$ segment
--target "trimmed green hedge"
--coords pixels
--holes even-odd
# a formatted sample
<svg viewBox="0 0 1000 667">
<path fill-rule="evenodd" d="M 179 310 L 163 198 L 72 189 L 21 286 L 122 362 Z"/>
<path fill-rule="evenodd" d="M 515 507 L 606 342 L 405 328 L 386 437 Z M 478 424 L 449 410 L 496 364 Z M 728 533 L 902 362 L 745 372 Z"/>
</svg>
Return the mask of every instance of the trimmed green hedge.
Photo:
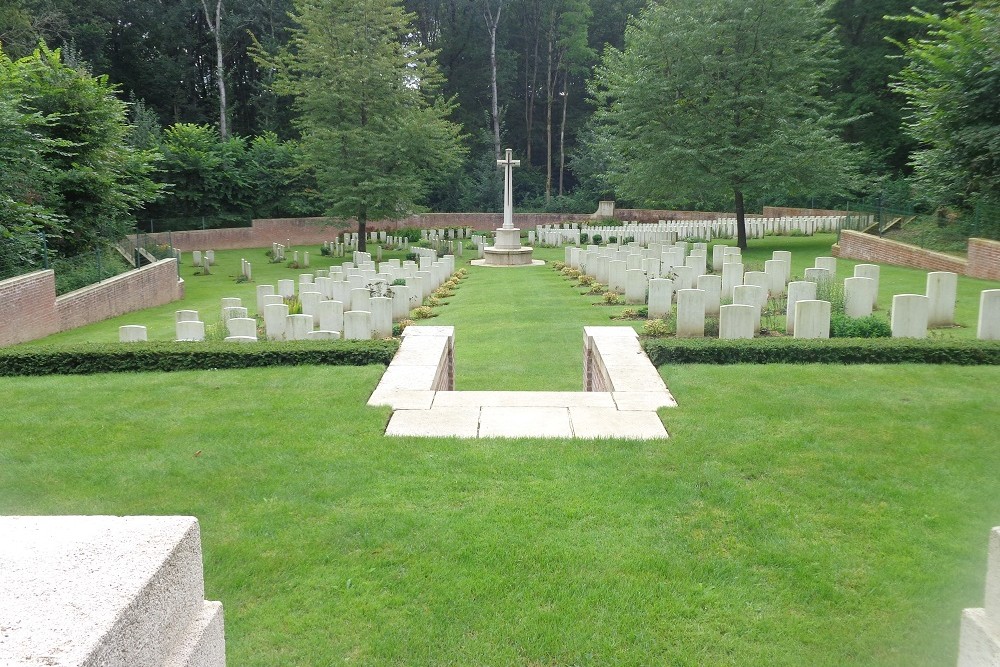
<svg viewBox="0 0 1000 667">
<path fill-rule="evenodd" d="M 311 341 L 283 342 L 260 342 L 252 344 L 217 342 L 185 342 L 115 343 L 88 344 L 69 347 L 26 347 L 0 351 L 0 376 L 27 376 L 129 372 L 170 371 L 212 369 L 232 369 L 275 366 L 314 365 L 335 365 L 358 366 L 373 364 L 388 365 L 400 345 L 396 340 L 350 341 L 329 342 Z"/>
<path fill-rule="evenodd" d="M 690 363 L 715 364 L 819 363 L 840 364 L 886 364 L 911 363 L 966 365 L 1000 365 L 1000 343 L 988 341 L 891 339 L 821 339 L 761 338 L 752 340 L 687 339 L 644 339 L 641 344 L 654 365 Z"/>
</svg>

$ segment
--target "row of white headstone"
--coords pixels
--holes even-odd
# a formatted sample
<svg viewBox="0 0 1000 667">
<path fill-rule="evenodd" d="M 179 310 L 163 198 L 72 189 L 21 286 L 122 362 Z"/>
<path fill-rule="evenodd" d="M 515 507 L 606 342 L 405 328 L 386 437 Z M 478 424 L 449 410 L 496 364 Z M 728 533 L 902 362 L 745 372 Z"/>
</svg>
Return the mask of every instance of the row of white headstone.
<svg viewBox="0 0 1000 667">
<path fill-rule="evenodd" d="M 257 312 L 263 319 L 265 336 L 271 340 L 336 339 L 364 339 L 388 337 L 392 335 L 392 323 L 406 318 L 412 308 L 418 306 L 455 272 L 455 257 L 449 255 L 438 260 L 433 250 L 420 249 L 418 262 L 395 259 L 376 265 L 368 253 L 354 252 L 353 261 L 311 274 L 300 274 L 298 281 L 287 279 L 278 281 L 277 285 L 258 285 L 256 290 Z M 257 322 L 237 298 L 223 298 L 220 316 L 230 333 L 225 340 L 233 342 L 251 342 L 258 339 Z M 176 312 L 176 340 L 197 341 L 205 339 L 205 323 L 199 320 L 197 311 L 184 310 Z M 287 300 L 298 295 L 302 308 L 302 314 L 290 314 Z M 146 340 L 133 329 L 120 334 L 123 340 Z M 400 280 L 406 284 L 392 284 Z"/>
<path fill-rule="evenodd" d="M 720 317 L 720 338 L 749 338 L 760 331 L 760 317 L 769 297 L 787 294 L 786 333 L 801 338 L 824 338 L 829 336 L 831 303 L 816 299 L 818 285 L 836 280 L 837 260 L 833 257 L 817 257 L 814 266 L 805 270 L 805 280 L 790 282 L 791 254 L 787 251 L 774 251 L 771 260 L 765 261 L 765 271 L 744 271 L 739 247 L 714 245 L 712 267 L 722 275 L 708 273 L 706 243 L 689 244 L 682 241 L 672 244 L 651 244 L 645 248 L 634 242 L 625 247 L 609 246 L 566 247 L 566 265 L 577 269 L 617 292 L 625 294 L 627 304 L 648 303 L 648 318 L 661 318 L 670 315 L 676 292 L 678 337 L 703 336 L 705 317 Z M 894 296 L 891 317 L 891 328 L 893 337 L 925 338 L 929 327 L 953 326 L 957 289 L 957 275 L 949 272 L 928 273 L 926 295 L 902 294 Z M 844 280 L 845 314 L 851 317 L 869 316 L 876 307 L 879 284 L 879 266 L 871 264 L 855 265 L 854 276 Z M 998 289 L 982 292 L 977 336 L 981 339 L 1000 339 Z"/>
</svg>

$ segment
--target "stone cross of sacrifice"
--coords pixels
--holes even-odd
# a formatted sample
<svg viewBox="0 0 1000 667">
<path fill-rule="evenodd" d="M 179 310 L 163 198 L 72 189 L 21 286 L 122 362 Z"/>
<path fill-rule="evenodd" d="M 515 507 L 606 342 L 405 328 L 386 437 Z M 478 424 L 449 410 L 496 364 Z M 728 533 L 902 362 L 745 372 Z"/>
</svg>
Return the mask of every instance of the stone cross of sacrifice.
<svg viewBox="0 0 1000 667">
<path fill-rule="evenodd" d="M 504 167 L 504 197 L 503 220 L 502 228 L 507 229 L 513 229 L 513 208 L 512 177 L 513 167 L 520 166 L 520 160 L 512 160 L 512 149 L 508 148 L 505 153 L 505 159 L 501 160 L 497 160 L 497 165 Z"/>
</svg>

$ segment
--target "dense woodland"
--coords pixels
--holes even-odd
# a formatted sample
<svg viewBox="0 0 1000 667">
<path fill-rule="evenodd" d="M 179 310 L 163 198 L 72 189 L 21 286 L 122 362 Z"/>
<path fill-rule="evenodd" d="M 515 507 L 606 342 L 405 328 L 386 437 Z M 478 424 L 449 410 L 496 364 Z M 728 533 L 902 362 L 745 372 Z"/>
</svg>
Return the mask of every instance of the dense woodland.
<svg viewBox="0 0 1000 667">
<path fill-rule="evenodd" d="M 642 0 L 406 0 L 409 19 L 389 37 L 399 43 L 398 58 L 430 53 L 434 103 L 456 130 L 440 130 L 461 144 L 440 155 L 447 169 L 408 194 L 403 204 L 440 211 L 490 211 L 501 206 L 494 154 L 511 146 L 524 167 L 517 171 L 517 203 L 520 209 L 592 212 L 599 198 L 613 198 L 626 205 L 700 207 L 733 210 L 732 191 L 668 192 L 633 187 L 614 163 L 627 133 L 615 128 L 617 105 L 630 81 L 646 76 L 621 64 L 677 70 L 670 48 L 686 42 L 706 46 L 705 57 L 742 64 L 756 56 L 757 43 L 741 44 L 762 23 L 823 45 L 821 57 L 781 70 L 801 83 L 798 89 L 761 77 L 755 100 L 773 99 L 772 90 L 805 97 L 803 103 L 849 150 L 852 175 L 833 185 L 775 179 L 746 193 L 748 211 L 764 202 L 835 203 L 871 198 L 894 202 L 934 195 L 922 205 L 966 205 L 971 198 L 995 194 L 997 167 L 997 3 L 932 0 L 834 0 L 828 3 L 713 0 L 702 3 L 657 2 L 648 9 Z M 112 94 L 124 104 L 127 125 L 107 132 L 108 146 L 127 143 L 132 162 L 146 154 L 155 187 L 133 192 L 113 218 L 188 225 L 205 216 L 215 225 L 262 216 L 321 214 L 341 209 L 324 194 L 305 136 L 325 122 L 335 122 L 342 97 L 330 99 L 325 121 L 289 72 L 309 70 L 301 55 L 323 30 L 310 31 L 303 17 L 308 6 L 327 10 L 326 22 L 350 24 L 354 4 L 381 15 L 393 10 L 388 0 L 362 2 L 267 0 L 5 0 L 0 7 L 0 42 L 7 79 L 32 68 L 19 59 L 61 59 L 61 67 L 87 72 L 97 96 Z M 962 154 L 987 176 L 972 185 L 955 176 L 935 189 L 917 186 L 920 168 L 938 169 L 959 153 L 938 140 L 944 129 L 919 122 L 921 100 L 919 91 L 936 88 L 916 46 L 923 38 L 970 29 L 969 12 L 979 12 L 979 34 L 988 44 L 972 53 L 973 79 L 960 84 L 973 91 L 962 104 L 982 107 L 969 143 L 994 145 L 985 155 Z M 15 230 L 12 218 L 45 199 L 20 183 L 6 183 L 11 203 L 0 224 Z M 36 223 L 72 228 L 77 213 L 70 205 L 34 211 Z M 49 141 L 83 141 L 57 132 L 59 108 L 39 109 L 20 103 L 20 112 L 50 114 L 40 133 Z M 655 160 L 662 146 L 643 144 L 643 114 L 635 113 L 635 154 Z M 724 72 L 703 85 L 725 91 L 739 86 Z M 784 27 L 785 17 L 800 11 L 810 14 L 801 26 Z M 638 57 L 641 48 L 657 52 L 658 63 Z M 134 163 L 130 178 L 139 183 L 146 168 Z M 702 14 L 681 19 L 687 5 L 697 5 Z M 965 12 L 960 25 L 945 25 L 948 16 Z M 747 75 L 774 70 L 764 61 Z M 72 199 L 72 188 L 63 188 L 60 202 Z M 795 97 L 784 97 L 784 109 L 796 107 Z M 737 96 L 719 104 L 744 104 Z M 668 32 L 686 24 L 685 33 Z M 671 179 L 668 169 L 656 177 Z"/>
</svg>

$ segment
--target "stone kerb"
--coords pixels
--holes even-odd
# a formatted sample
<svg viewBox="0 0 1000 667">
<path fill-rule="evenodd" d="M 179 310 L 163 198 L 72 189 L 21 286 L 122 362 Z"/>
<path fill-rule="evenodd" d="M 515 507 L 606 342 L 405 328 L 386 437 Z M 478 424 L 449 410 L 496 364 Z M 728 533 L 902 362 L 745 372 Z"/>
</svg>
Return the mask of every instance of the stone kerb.
<svg viewBox="0 0 1000 667">
<path fill-rule="evenodd" d="M 0 665 L 98 665 L 113 667 L 196 665 L 200 667 L 222 667 L 226 664 L 222 604 L 205 601 L 199 525 L 195 517 L 14 516 L 0 518 L 0 573 L 0 624 L 5 630 L 0 646 Z"/>
<path fill-rule="evenodd" d="M 423 410 L 430 409 L 436 391 L 452 391 L 454 387 L 454 326 L 411 326 L 404 329 L 399 349 L 367 403 L 370 406 L 388 406 L 396 410 Z"/>
<path fill-rule="evenodd" d="M 994 527 L 990 534 L 984 604 L 983 608 L 966 608 L 962 613 L 959 647 L 958 667 L 994 667 L 1000 663 L 1000 527 Z"/>
<path fill-rule="evenodd" d="M 640 346 L 637 333 L 631 327 L 611 326 L 584 326 L 584 392 L 611 392 L 619 409 L 653 409 L 677 405 L 658 372 Z"/>
</svg>

